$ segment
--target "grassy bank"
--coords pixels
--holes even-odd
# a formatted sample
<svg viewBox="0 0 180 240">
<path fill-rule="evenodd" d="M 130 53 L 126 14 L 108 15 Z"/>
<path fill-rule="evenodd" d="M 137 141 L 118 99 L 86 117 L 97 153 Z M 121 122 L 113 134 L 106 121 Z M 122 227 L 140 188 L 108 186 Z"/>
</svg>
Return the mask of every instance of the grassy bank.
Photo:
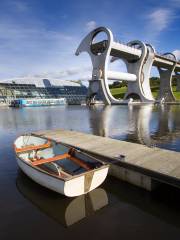
<svg viewBox="0 0 180 240">
<path fill-rule="evenodd" d="M 119 88 L 114 88 L 110 89 L 111 92 L 114 97 L 118 99 L 121 98 L 121 99 L 123 98 L 125 93 L 127 89 L 127 87 L 123 87 Z M 176 87 L 174 85 L 173 87 L 173 92 L 177 100 L 180 100 L 180 91 L 176 91 Z M 155 99 L 157 97 L 159 89 L 158 87 L 153 87 L 151 88 L 152 92 L 152 93 Z"/>
<path fill-rule="evenodd" d="M 114 88 L 110 89 L 111 93 L 114 97 L 118 99 L 121 98 L 122 99 L 123 98 L 126 91 L 127 91 L 127 87 L 123 87 L 119 88 Z"/>
</svg>

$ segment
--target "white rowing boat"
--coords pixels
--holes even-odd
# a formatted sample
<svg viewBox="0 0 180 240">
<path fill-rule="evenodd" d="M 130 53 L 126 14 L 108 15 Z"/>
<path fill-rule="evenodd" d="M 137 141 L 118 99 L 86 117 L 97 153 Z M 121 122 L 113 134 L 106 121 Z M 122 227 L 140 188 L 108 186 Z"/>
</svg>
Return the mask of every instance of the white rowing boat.
<svg viewBox="0 0 180 240">
<path fill-rule="evenodd" d="M 47 188 L 70 197 L 78 196 L 89 192 L 98 187 L 105 179 L 108 173 L 109 165 L 96 157 L 90 155 L 79 150 L 63 144 L 50 141 L 44 138 L 38 137 L 31 135 L 24 135 L 17 138 L 14 144 L 17 159 L 17 163 L 24 173 L 30 177 L 34 181 Z"/>
</svg>

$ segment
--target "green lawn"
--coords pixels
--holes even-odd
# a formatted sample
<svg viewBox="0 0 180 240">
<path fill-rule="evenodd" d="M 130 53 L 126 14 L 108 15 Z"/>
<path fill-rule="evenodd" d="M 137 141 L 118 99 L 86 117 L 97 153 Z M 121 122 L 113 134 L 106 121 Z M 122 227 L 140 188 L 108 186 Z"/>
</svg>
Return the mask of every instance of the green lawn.
<svg viewBox="0 0 180 240">
<path fill-rule="evenodd" d="M 176 87 L 173 87 L 173 92 L 177 100 L 180 100 L 180 91 L 176 91 Z"/>
<path fill-rule="evenodd" d="M 110 89 L 111 93 L 114 97 L 118 99 L 121 98 L 122 99 L 123 98 L 126 91 L 127 91 L 127 87 L 123 87 L 119 88 L 114 88 Z"/>
<path fill-rule="evenodd" d="M 176 100 L 180 100 L 180 91 L 176 91 L 176 86 L 173 86 L 173 93 L 176 99 Z M 152 89 L 152 93 L 155 99 L 157 97 L 159 89 L 158 87 L 152 87 L 154 88 L 150 88 Z"/>
<path fill-rule="evenodd" d="M 123 87 L 119 88 L 116 88 L 110 89 L 111 92 L 114 97 L 118 99 L 121 98 L 121 99 L 123 98 L 125 93 L 127 89 L 127 87 Z M 158 87 L 153 87 L 151 88 L 152 92 L 152 93 L 155 99 L 157 97 L 159 89 Z M 178 91 L 177 93 L 176 88 L 177 87 L 173 86 L 173 92 L 177 100 L 180 100 L 180 91 Z"/>
</svg>

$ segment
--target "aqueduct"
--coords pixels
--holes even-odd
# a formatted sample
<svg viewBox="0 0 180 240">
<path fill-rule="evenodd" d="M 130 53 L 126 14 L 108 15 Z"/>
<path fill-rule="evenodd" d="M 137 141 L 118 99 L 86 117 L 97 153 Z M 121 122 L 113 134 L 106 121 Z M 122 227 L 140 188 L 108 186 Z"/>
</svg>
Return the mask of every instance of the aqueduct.
<svg viewBox="0 0 180 240">
<path fill-rule="evenodd" d="M 92 78 L 89 82 L 88 100 L 91 102 L 95 100 L 98 95 L 105 104 L 119 104 L 128 102 L 130 98 L 139 98 L 141 102 L 146 102 L 153 103 L 155 100 L 152 94 L 150 86 L 150 75 L 152 66 L 156 66 L 158 69 L 160 77 L 160 89 L 158 99 L 160 101 L 174 102 L 175 100 L 172 89 L 172 79 L 174 72 L 179 80 L 180 67 L 180 63 L 172 53 L 166 53 L 162 55 L 158 54 L 152 46 L 137 40 L 124 44 L 114 41 L 112 32 L 107 28 L 103 27 L 99 27 L 88 34 L 82 41 L 76 51 L 76 55 L 78 55 L 82 52 L 87 52 L 91 58 L 93 69 L 92 74 Z M 109 89 L 108 80 L 127 81 L 127 91 L 122 101 L 113 97 Z M 113 62 L 119 59 L 123 60 L 127 68 L 127 72 L 109 71 L 109 60 Z M 104 33 L 106 39 L 99 41 L 95 41 L 100 33 Z"/>
</svg>

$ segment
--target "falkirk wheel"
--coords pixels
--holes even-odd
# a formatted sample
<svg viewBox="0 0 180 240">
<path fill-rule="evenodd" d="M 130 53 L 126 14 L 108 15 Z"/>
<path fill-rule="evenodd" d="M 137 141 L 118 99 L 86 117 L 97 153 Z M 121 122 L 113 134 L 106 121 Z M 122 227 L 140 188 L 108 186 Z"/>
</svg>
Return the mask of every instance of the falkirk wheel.
<svg viewBox="0 0 180 240">
<path fill-rule="evenodd" d="M 152 103 L 156 102 L 152 94 L 150 86 L 150 75 L 152 66 L 156 66 L 158 69 L 160 77 L 160 89 L 158 97 L 159 102 L 165 101 L 170 102 L 174 102 L 175 100 L 172 89 L 172 79 L 174 71 L 178 75 L 180 71 L 180 63 L 172 53 L 166 53 L 162 55 L 156 53 L 155 49 L 150 44 L 146 44 L 138 40 L 132 41 L 125 44 L 114 41 L 112 32 L 107 28 L 103 27 L 99 27 L 89 33 L 82 41 L 76 51 L 76 55 L 78 55 L 82 52 L 87 52 L 91 59 L 93 68 L 92 73 L 92 78 L 89 82 L 89 86 L 87 100 L 90 103 L 96 102 L 96 99 L 99 99 L 108 105 L 113 104 L 118 104 L 127 103 L 133 99 L 137 99 L 142 102 Z M 124 99 L 117 99 L 113 97 L 110 91 L 108 83 L 109 80 L 120 81 L 127 81 L 127 91 L 125 94 Z M 123 60 L 127 68 L 127 72 L 113 71 L 109 71 L 109 62 L 117 61 L 119 59 Z M 105 36 L 105 39 L 100 41 L 95 41 L 102 32 Z"/>
</svg>

